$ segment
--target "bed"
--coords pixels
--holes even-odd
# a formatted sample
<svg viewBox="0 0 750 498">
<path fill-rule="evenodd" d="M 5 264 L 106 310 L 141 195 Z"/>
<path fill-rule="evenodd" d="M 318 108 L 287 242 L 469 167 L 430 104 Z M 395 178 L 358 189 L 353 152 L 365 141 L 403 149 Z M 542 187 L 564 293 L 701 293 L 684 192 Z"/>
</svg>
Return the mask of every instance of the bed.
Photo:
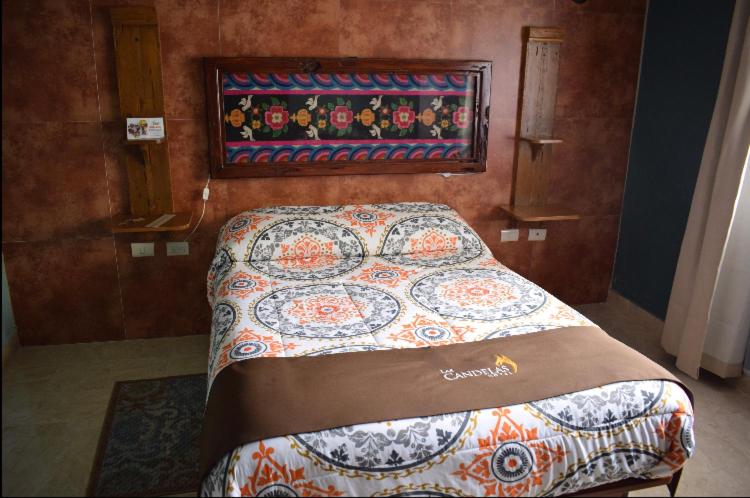
<svg viewBox="0 0 750 498">
<path fill-rule="evenodd" d="M 208 300 L 214 309 L 208 367 L 209 392 L 218 373 L 232 363 L 262 357 L 318 356 L 352 352 L 448 345 L 593 324 L 581 314 L 495 260 L 486 245 L 461 217 L 447 205 L 422 203 L 277 207 L 246 211 L 229 220 L 221 230 L 208 278 Z M 626 480 L 657 480 L 677 473 L 694 450 L 693 417 L 689 395 L 676 383 L 656 380 L 624 382 L 518 405 L 348 426 L 263 440 L 239 446 L 216 462 L 201 484 L 201 496 L 409 496 L 559 496 Z"/>
</svg>

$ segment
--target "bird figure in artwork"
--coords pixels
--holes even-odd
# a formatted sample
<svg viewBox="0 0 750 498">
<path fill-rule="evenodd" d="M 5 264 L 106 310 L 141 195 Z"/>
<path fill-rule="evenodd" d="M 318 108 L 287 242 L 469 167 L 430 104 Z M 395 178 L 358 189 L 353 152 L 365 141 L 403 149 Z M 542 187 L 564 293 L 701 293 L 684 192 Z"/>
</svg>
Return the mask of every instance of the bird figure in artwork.
<svg viewBox="0 0 750 498">
<path fill-rule="evenodd" d="M 315 140 L 319 140 L 319 135 L 317 129 L 313 126 L 311 124 L 306 132 L 307 136 Z"/>
<path fill-rule="evenodd" d="M 377 137 L 377 139 L 382 139 L 380 132 L 381 130 L 377 125 L 373 124 L 371 129 L 370 132 L 372 136 Z"/>
<path fill-rule="evenodd" d="M 242 137 L 250 141 L 255 141 L 252 130 L 251 128 L 247 126 L 243 126 L 243 129 L 240 133 Z"/>
<path fill-rule="evenodd" d="M 251 99 L 252 101 L 252 95 L 248 95 L 247 97 L 242 98 L 239 102 L 239 103 L 242 107 L 241 106 L 242 111 L 245 111 L 252 106 Z"/>
<path fill-rule="evenodd" d="M 443 96 L 440 96 L 432 100 L 431 104 L 434 110 L 437 111 L 442 107 L 443 103 Z"/>
<path fill-rule="evenodd" d="M 306 104 L 307 105 L 309 110 L 311 111 L 315 109 L 318 105 L 317 103 L 318 99 L 321 96 L 317 95 L 316 95 L 307 99 Z"/>
<path fill-rule="evenodd" d="M 430 131 L 431 135 L 437 137 L 435 138 L 440 139 L 442 140 L 441 132 L 441 128 L 439 126 L 433 125 L 432 129 Z"/>
<path fill-rule="evenodd" d="M 371 99 L 370 103 L 373 107 L 372 108 L 373 110 L 377 110 L 381 105 L 382 101 L 382 95 L 380 95 L 375 98 Z"/>
</svg>

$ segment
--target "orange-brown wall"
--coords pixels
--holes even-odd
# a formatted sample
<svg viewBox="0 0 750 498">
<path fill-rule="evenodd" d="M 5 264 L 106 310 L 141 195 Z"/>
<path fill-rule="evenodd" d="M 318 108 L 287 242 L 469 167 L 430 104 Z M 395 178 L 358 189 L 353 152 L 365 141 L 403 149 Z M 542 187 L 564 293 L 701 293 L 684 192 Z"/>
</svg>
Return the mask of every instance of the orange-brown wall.
<svg viewBox="0 0 750 498">
<path fill-rule="evenodd" d="M 482 236 L 501 261 L 572 304 L 604 300 L 609 286 L 622 196 L 646 0 L 590 0 L 582 6 L 568 0 L 258 0 L 154 1 L 159 17 L 167 123 L 175 209 L 200 214 L 200 192 L 208 174 L 202 56 L 334 56 L 489 59 L 493 61 L 491 120 L 487 173 L 470 176 L 402 175 L 230 180 L 212 182 L 206 218 L 191 241 L 189 257 L 165 257 L 166 235 L 112 235 L 107 228 L 112 215 L 128 211 L 127 177 L 118 161 L 124 132 L 120 124 L 111 31 L 107 6 L 126 2 L 99 0 L 8 0 L 3 2 L 3 249 L 20 339 L 26 345 L 208 333 L 211 317 L 205 297 L 205 278 L 219 226 L 231 215 L 248 208 L 271 205 L 425 201 L 444 202 L 456 208 Z M 556 131 L 566 142 L 554 150 L 551 201 L 570 205 L 584 214 L 582 221 L 549 223 L 546 242 L 499 243 L 499 230 L 508 224 L 499 208 L 510 196 L 520 63 L 522 26 L 558 25 L 566 30 L 561 56 Z M 129 242 L 157 240 L 156 257 L 132 259 Z"/>
</svg>

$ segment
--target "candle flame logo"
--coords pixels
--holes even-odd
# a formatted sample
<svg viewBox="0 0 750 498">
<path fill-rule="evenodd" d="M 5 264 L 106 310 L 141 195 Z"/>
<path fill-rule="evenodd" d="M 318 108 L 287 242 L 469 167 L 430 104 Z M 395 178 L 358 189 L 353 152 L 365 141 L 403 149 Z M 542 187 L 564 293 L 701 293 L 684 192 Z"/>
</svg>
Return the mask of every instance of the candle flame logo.
<svg viewBox="0 0 750 498">
<path fill-rule="evenodd" d="M 514 374 L 517 373 L 518 368 L 516 363 L 512 360 L 506 356 L 502 355 L 495 354 L 496 359 L 495 364 L 498 368 L 499 367 L 506 365 L 511 368 Z"/>
</svg>

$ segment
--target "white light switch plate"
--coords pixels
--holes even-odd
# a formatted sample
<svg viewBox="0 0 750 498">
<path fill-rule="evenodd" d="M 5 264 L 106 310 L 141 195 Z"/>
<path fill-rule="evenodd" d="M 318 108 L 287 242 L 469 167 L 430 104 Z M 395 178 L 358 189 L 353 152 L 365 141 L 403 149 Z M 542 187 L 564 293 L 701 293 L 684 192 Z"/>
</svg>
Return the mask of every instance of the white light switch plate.
<svg viewBox="0 0 750 498">
<path fill-rule="evenodd" d="M 501 242 L 505 242 L 518 241 L 519 239 L 519 229 L 505 229 L 501 231 Z"/>
<path fill-rule="evenodd" d="M 529 229 L 528 240 L 531 241 L 542 241 L 546 239 L 546 229 L 535 229 L 531 228 Z"/>
<path fill-rule="evenodd" d="M 132 257 L 150 257 L 154 256 L 154 242 L 148 243 L 131 243 L 131 251 Z"/>
<path fill-rule="evenodd" d="M 167 242 L 166 246 L 167 250 L 167 256 L 185 256 L 189 255 L 189 242 Z"/>
</svg>

